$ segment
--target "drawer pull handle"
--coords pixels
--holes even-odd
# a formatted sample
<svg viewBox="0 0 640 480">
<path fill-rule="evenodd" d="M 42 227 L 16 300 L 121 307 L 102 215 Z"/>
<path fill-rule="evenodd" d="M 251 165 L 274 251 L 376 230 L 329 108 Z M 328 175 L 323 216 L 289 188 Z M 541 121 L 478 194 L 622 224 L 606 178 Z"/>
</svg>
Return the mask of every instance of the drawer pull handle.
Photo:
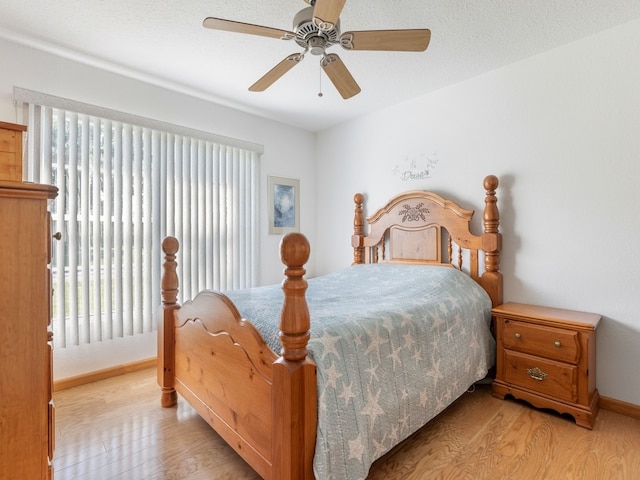
<svg viewBox="0 0 640 480">
<path fill-rule="evenodd" d="M 560 348 L 561 346 L 561 342 L 559 341 L 555 341 L 554 344 L 556 348 Z"/>
<path fill-rule="evenodd" d="M 514 335 L 516 339 L 520 339 L 521 337 L 522 336 L 518 333 L 514 333 L 516 334 Z"/>
<path fill-rule="evenodd" d="M 527 369 L 527 372 L 531 378 L 535 380 L 542 381 L 549 376 L 539 368 L 537 367 L 536 367 L 534 368 Z"/>
</svg>

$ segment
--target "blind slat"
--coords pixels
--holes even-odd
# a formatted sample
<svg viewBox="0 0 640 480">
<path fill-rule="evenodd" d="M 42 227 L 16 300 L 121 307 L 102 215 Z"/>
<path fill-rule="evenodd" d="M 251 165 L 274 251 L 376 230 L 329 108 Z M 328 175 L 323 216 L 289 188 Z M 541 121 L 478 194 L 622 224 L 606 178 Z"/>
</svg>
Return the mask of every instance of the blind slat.
<svg viewBox="0 0 640 480">
<path fill-rule="evenodd" d="M 101 341 L 103 336 L 102 313 L 102 291 L 103 263 L 102 258 L 103 236 L 101 230 L 102 225 L 101 196 L 103 176 L 101 169 L 102 165 L 101 137 L 102 127 L 100 120 L 96 118 L 88 132 L 91 142 L 88 162 L 91 169 L 90 188 L 90 215 L 91 235 L 90 241 L 91 249 L 91 283 L 93 304 L 89 308 L 89 315 L 91 328 L 90 333 L 90 341 Z M 87 126 L 89 129 L 89 122 L 87 118 Z M 91 161 L 97 157 L 98 161 Z"/>
<path fill-rule="evenodd" d="M 71 321 L 69 323 L 69 329 L 68 333 L 71 344 L 76 345 L 80 344 L 78 317 L 79 310 L 78 295 L 78 259 L 79 253 L 78 230 L 78 210 L 79 206 L 78 199 L 79 192 L 78 185 L 78 167 L 77 156 L 78 134 L 77 115 L 70 114 L 64 127 L 68 129 L 69 140 L 68 159 L 68 170 L 67 172 L 69 181 L 68 198 L 68 228 L 67 232 L 68 236 L 68 295 Z"/>
<path fill-rule="evenodd" d="M 112 221 L 114 206 L 114 195 L 113 191 L 114 177 L 113 165 L 114 151 L 113 146 L 114 142 L 112 125 L 111 121 L 107 120 L 104 123 L 103 135 L 104 133 L 104 167 L 103 171 L 104 199 L 103 223 L 104 227 L 102 240 L 103 246 L 104 278 L 103 276 L 104 300 L 103 320 L 102 325 L 104 338 L 110 339 L 113 338 L 113 312 L 114 308 L 113 277 L 114 272 L 113 263 L 114 259 L 113 250 L 113 240 L 114 230 Z"/>
<path fill-rule="evenodd" d="M 143 186 L 142 211 L 143 220 L 142 259 L 142 269 L 141 274 L 142 278 L 143 300 L 142 332 L 151 332 L 153 329 L 153 312 L 156 306 L 152 304 L 154 286 L 160 283 L 153 283 L 153 252 L 152 235 L 153 197 L 152 156 L 153 149 L 152 138 L 152 133 L 149 129 L 145 129 L 143 137 L 142 182 Z"/>
<path fill-rule="evenodd" d="M 133 291 L 132 300 L 132 330 L 134 334 L 143 333 L 143 328 L 142 324 L 143 304 L 143 240 L 144 230 L 142 208 L 143 210 L 143 190 L 144 186 L 142 169 L 144 150 L 143 132 L 141 128 L 134 127 L 132 132 L 133 136 L 133 170 L 132 193 L 132 229 L 133 235 L 132 270 L 131 287 Z"/>
<path fill-rule="evenodd" d="M 123 278 L 122 282 L 123 296 L 123 335 L 133 335 L 134 331 L 133 320 L 133 224 L 132 220 L 133 218 L 133 170 L 132 166 L 133 162 L 133 135 L 131 126 L 124 125 L 123 144 L 122 167 L 123 176 L 122 181 L 123 185 L 122 194 L 122 216 L 120 220 L 122 223 L 122 246 L 123 252 L 122 257 L 123 261 L 122 266 Z"/>
<path fill-rule="evenodd" d="M 123 215 L 123 178 L 124 174 L 123 161 L 123 131 L 122 124 L 118 123 L 114 123 L 114 138 L 113 143 L 114 147 L 113 168 L 114 175 L 113 220 L 113 258 L 114 280 L 113 284 L 114 298 L 114 310 L 112 331 L 114 338 L 124 336 L 124 298 L 123 293 L 124 287 L 122 274 L 124 270 L 123 263 L 123 225 L 122 221 Z"/>
<path fill-rule="evenodd" d="M 63 347 L 67 345 L 67 316 L 70 312 L 65 301 L 67 289 L 66 284 L 66 266 L 68 262 L 65 257 L 69 236 L 66 224 L 67 195 L 60 194 L 53 205 L 54 211 L 54 229 L 62 234 L 61 240 L 55 243 L 55 249 L 52 261 L 52 271 L 56 273 L 53 280 L 55 287 L 53 329 L 55 344 Z M 52 162 L 55 160 L 56 184 L 61 192 L 67 192 L 67 178 L 65 166 L 66 161 L 65 149 L 56 147 L 64 144 L 65 136 L 65 116 L 58 116 L 54 119 L 52 115 L 46 118 L 52 122 L 52 135 L 56 134 L 55 149 L 52 148 Z"/>
</svg>

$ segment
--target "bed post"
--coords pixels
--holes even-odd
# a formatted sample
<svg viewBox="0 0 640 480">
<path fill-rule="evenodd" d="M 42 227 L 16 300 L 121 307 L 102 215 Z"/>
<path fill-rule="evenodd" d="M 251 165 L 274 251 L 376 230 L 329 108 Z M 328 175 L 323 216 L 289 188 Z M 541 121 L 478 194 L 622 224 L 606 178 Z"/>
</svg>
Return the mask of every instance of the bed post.
<svg viewBox="0 0 640 480">
<path fill-rule="evenodd" d="M 363 208 L 364 196 L 360 193 L 354 194 L 355 210 L 353 225 L 354 227 L 354 234 L 352 237 L 352 244 L 354 251 L 354 264 L 360 264 L 364 263 L 364 259 L 363 255 L 364 251 L 363 243 L 364 237 L 364 221 Z"/>
<path fill-rule="evenodd" d="M 174 388 L 175 361 L 174 354 L 174 310 L 179 307 L 177 303 L 178 281 L 176 270 L 177 265 L 175 257 L 179 247 L 178 239 L 171 237 L 166 237 L 162 243 L 162 248 L 165 254 L 165 261 L 163 265 L 163 274 L 161 282 L 161 288 L 162 304 L 158 312 L 158 329 L 157 333 L 158 343 L 157 375 L 158 383 L 162 389 L 161 398 L 161 405 L 166 408 L 177 404 L 177 394 Z"/>
<path fill-rule="evenodd" d="M 503 282 L 502 275 L 499 270 L 500 266 L 501 235 L 499 232 L 499 211 L 497 205 L 496 191 L 499 181 L 497 177 L 493 175 L 488 175 L 484 180 L 483 184 L 486 191 L 483 219 L 484 232 L 482 236 L 482 248 L 484 252 L 484 263 L 485 271 L 481 278 L 481 283 L 490 296 L 494 307 L 503 303 Z"/>
<path fill-rule="evenodd" d="M 317 398 L 316 365 L 307 355 L 307 344 L 310 337 L 310 318 L 305 295 L 307 283 L 303 277 L 305 273 L 304 264 L 309 260 L 310 246 L 304 235 L 297 233 L 289 233 L 283 237 L 280 243 L 280 253 L 282 262 L 286 265 L 284 272 L 286 277 L 283 281 L 284 300 L 280 321 L 280 338 L 282 345 L 281 356 L 273 365 L 272 389 L 273 427 L 272 446 L 273 480 L 310 480 L 314 478 L 312 469 L 317 423 Z"/>
</svg>

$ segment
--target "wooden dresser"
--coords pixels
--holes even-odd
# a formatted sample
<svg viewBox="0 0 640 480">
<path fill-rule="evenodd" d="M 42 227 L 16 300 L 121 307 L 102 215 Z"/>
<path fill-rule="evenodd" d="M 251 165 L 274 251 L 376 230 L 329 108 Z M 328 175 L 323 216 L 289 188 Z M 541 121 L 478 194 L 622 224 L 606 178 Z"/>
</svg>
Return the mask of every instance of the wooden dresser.
<svg viewBox="0 0 640 480">
<path fill-rule="evenodd" d="M 591 429 L 597 412 L 599 395 L 596 386 L 595 354 L 596 348 L 596 329 L 602 316 L 596 314 L 514 303 L 508 303 L 492 309 L 497 345 L 496 378 L 493 384 L 493 395 L 502 399 L 508 394 L 528 402 L 537 407 L 553 409 L 558 412 L 572 415 L 578 425 Z"/>
<path fill-rule="evenodd" d="M 0 180 L 0 291 L 3 297 L 0 307 L 0 480 L 31 480 L 50 479 L 53 474 L 51 464 L 54 446 L 54 410 L 52 398 L 52 351 L 50 327 L 51 311 L 51 285 L 49 268 L 51 248 L 51 230 L 48 204 L 57 194 L 57 187 Z"/>
</svg>

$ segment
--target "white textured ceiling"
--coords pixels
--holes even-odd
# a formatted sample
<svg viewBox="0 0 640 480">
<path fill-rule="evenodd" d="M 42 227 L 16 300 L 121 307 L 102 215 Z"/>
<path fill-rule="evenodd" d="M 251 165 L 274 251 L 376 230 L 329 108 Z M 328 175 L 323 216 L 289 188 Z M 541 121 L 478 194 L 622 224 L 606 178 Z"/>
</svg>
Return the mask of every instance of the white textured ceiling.
<svg viewBox="0 0 640 480">
<path fill-rule="evenodd" d="M 320 130 L 362 114 L 410 99 L 640 17 L 640 0 L 348 0 L 340 16 L 343 31 L 412 28 L 430 28 L 432 37 L 428 50 L 421 53 L 349 51 L 335 45 L 330 52 L 338 53 L 362 89 L 361 94 L 344 101 L 320 69 L 318 57 L 310 55 L 263 93 L 248 92 L 248 87 L 289 54 L 302 51 L 294 42 L 202 28 L 202 20 L 209 16 L 290 30 L 293 17 L 299 10 L 308 6 L 303 0 L 167 0 L 162 2 L 147 0 L 0 0 L 0 36 L 91 64 L 314 131 Z"/>
</svg>

